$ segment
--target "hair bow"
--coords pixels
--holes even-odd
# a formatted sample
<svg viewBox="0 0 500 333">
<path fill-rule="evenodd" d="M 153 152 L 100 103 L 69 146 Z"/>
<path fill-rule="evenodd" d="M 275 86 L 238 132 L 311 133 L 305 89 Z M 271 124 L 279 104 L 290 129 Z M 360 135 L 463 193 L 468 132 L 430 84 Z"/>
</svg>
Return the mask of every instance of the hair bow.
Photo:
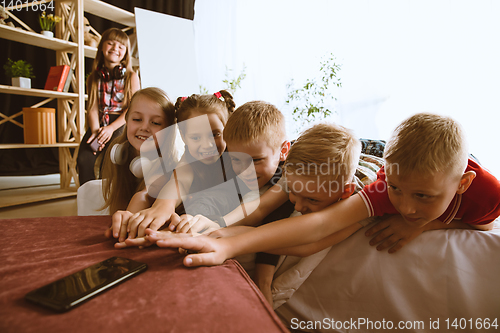
<svg viewBox="0 0 500 333">
<path fill-rule="evenodd" d="M 217 98 L 223 102 L 225 102 L 225 100 L 221 93 L 220 92 L 220 91 L 217 92 L 213 94 L 217 97 Z"/>
</svg>

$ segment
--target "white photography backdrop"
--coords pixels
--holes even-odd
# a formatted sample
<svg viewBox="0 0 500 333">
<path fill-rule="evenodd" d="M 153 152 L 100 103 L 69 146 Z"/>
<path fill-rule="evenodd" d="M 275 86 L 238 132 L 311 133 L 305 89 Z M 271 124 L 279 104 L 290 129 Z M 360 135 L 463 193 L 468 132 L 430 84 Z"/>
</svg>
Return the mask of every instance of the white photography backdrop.
<svg viewBox="0 0 500 333">
<path fill-rule="evenodd" d="M 451 116 L 460 122 L 468 134 L 471 151 L 485 167 L 500 178 L 500 158 L 496 148 L 498 139 L 497 133 L 500 120 L 500 19 L 500 1 L 490 0 L 358 0 L 354 1 L 336 0 L 200 0 L 195 2 L 195 22 L 136 8 L 136 14 L 142 86 L 158 86 L 164 89 L 174 101 L 177 96 L 200 93 L 199 84 L 214 92 L 224 88 L 226 66 L 237 76 L 245 67 L 247 75 L 235 96 L 237 106 L 251 100 L 264 100 L 275 104 L 286 114 L 289 138 L 297 137 L 297 127 L 285 102 L 287 94 L 286 85 L 292 77 L 298 84 L 316 75 L 320 60 L 325 54 L 333 53 L 342 65 L 340 76 L 343 87 L 335 91 L 337 102 L 332 101 L 338 112 L 331 119 L 355 130 L 359 137 L 387 140 L 397 124 L 412 114 L 427 111 Z"/>
<path fill-rule="evenodd" d="M 188 96 L 199 91 L 195 54 L 193 21 L 142 9 L 135 7 L 135 14 L 142 88 L 151 87 L 158 87 L 164 90 L 174 103 L 178 96 Z"/>
<path fill-rule="evenodd" d="M 212 90 L 220 89 L 226 65 L 237 73 L 245 66 L 247 75 L 240 90 L 235 94 L 237 105 L 256 99 L 268 101 L 278 106 L 288 116 L 288 133 L 294 138 L 296 125 L 286 105 L 286 83 L 293 77 L 298 84 L 314 76 L 319 67 L 319 59 L 332 51 L 342 65 L 340 76 L 343 87 L 335 91 L 338 99 L 335 103 L 338 113 L 333 119 L 354 130 L 360 138 L 387 139 L 396 125 L 412 114 L 425 111 L 448 115 L 461 122 L 469 136 L 470 150 L 493 174 L 500 178 L 500 159 L 497 147 L 500 118 L 500 16 L 500 0 L 357 0 L 353 1 L 339 0 L 201 0 L 195 2 L 195 35 L 200 83 Z"/>
<path fill-rule="evenodd" d="M 174 104 L 178 96 L 188 96 L 199 91 L 199 87 L 196 64 L 193 21 L 142 9 L 135 8 L 135 15 L 140 67 L 141 87 L 158 87 L 164 90 Z M 177 130 L 176 145 L 178 157 L 182 156 L 184 149 L 184 144 Z"/>
</svg>

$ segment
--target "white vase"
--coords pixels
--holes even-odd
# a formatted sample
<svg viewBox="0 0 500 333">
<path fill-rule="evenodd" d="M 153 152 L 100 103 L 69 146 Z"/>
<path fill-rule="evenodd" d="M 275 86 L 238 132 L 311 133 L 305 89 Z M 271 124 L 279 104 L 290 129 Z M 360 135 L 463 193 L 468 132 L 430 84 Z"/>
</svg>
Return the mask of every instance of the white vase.
<svg viewBox="0 0 500 333">
<path fill-rule="evenodd" d="M 42 30 L 41 33 L 43 35 L 49 38 L 53 38 L 54 36 L 53 32 L 51 31 L 46 31 Z"/>
<path fill-rule="evenodd" d="M 13 86 L 30 89 L 31 87 L 31 80 L 30 78 L 20 77 L 13 77 L 12 79 L 11 77 L 12 86 Z"/>
</svg>

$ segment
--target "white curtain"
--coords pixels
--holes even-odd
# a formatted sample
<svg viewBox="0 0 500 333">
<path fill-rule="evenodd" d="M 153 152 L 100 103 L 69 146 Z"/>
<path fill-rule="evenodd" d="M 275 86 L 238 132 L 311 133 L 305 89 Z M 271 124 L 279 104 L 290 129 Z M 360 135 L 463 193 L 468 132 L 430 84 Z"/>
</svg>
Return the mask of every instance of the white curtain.
<svg viewBox="0 0 500 333">
<path fill-rule="evenodd" d="M 235 97 L 238 106 L 249 100 L 265 100 L 276 105 L 286 114 L 289 137 L 295 137 L 297 127 L 285 103 L 287 93 L 286 84 L 293 77 L 298 84 L 315 76 L 322 56 L 333 52 L 342 67 L 340 74 L 343 87 L 334 91 L 337 114 L 331 119 L 355 130 L 359 137 L 387 140 L 395 126 L 412 113 L 427 111 L 452 116 L 464 126 L 469 136 L 470 150 L 493 174 L 500 178 L 500 159 L 497 152 L 497 134 L 500 115 L 500 0 L 379 0 L 375 1 L 315 0 L 196 0 L 195 5 L 195 34 L 198 71 L 201 84 L 211 91 L 221 90 L 226 66 L 238 75 L 245 65 L 247 75 Z"/>
</svg>

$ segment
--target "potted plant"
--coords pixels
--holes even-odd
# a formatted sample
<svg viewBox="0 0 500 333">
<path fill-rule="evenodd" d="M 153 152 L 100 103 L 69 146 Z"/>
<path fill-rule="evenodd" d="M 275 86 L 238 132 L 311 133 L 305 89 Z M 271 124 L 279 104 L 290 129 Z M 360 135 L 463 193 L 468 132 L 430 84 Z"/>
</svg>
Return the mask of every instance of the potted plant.
<svg viewBox="0 0 500 333">
<path fill-rule="evenodd" d="M 12 78 L 12 86 L 15 86 L 23 88 L 31 88 L 31 78 L 34 78 L 32 65 L 23 60 L 14 61 L 9 58 L 3 67 L 7 76 Z"/>
<path fill-rule="evenodd" d="M 246 77 L 246 67 L 243 63 L 243 68 L 241 72 L 237 77 L 231 76 L 232 69 L 229 69 L 226 65 L 225 77 L 226 77 L 222 82 L 226 85 L 226 89 L 232 93 L 234 95 L 237 89 L 241 88 L 241 83 Z"/>
<path fill-rule="evenodd" d="M 298 88 L 295 88 L 293 78 L 287 85 L 288 94 L 286 103 L 293 108 L 292 113 L 295 121 L 306 125 L 318 118 L 325 119 L 333 113 L 333 103 L 336 99 L 331 92 L 334 87 L 340 88 L 342 85 L 340 80 L 337 76 L 342 66 L 337 64 L 334 55 L 330 54 L 320 62 L 320 71 L 321 77 L 306 80 L 305 84 Z"/>
<path fill-rule="evenodd" d="M 246 77 L 246 68 L 245 64 L 243 64 L 243 68 L 240 74 L 236 77 L 235 76 L 230 74 L 234 71 L 226 66 L 225 75 L 225 79 L 221 81 L 223 82 L 225 86 L 224 89 L 228 91 L 229 91 L 233 96 L 240 87 L 241 89 L 241 83 Z M 208 89 L 204 86 L 203 85 L 199 85 L 200 90 L 200 94 L 208 94 L 210 93 Z"/>
<path fill-rule="evenodd" d="M 39 22 L 42 30 L 41 32 L 44 36 L 48 37 L 53 38 L 53 30 L 55 26 L 55 24 L 61 21 L 61 17 L 57 16 L 55 16 L 52 14 L 46 15 L 46 12 L 43 12 L 39 17 Z"/>
</svg>

